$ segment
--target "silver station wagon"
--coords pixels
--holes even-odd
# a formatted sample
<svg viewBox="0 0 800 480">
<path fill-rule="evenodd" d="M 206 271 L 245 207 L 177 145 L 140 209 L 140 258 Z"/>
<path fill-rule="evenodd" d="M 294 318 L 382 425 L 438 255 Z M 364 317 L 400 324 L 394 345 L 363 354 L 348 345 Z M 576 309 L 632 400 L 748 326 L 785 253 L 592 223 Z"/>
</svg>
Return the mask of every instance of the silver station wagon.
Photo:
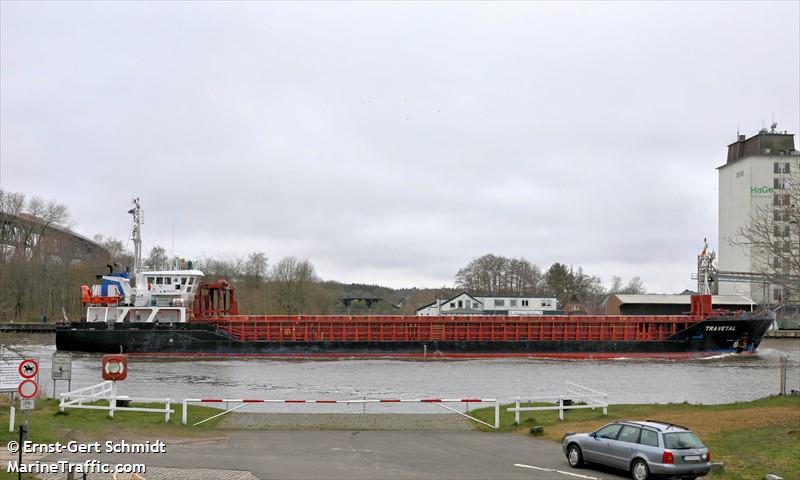
<svg viewBox="0 0 800 480">
<path fill-rule="evenodd" d="M 608 424 L 591 433 L 577 434 L 569 433 L 565 436 L 562 448 L 571 467 L 577 468 L 588 462 L 596 463 L 627 470 L 635 480 L 645 480 L 660 476 L 671 478 L 694 479 L 708 473 L 711 468 L 710 452 L 688 428 L 682 426 L 654 420 L 645 421 L 620 421 Z"/>
</svg>

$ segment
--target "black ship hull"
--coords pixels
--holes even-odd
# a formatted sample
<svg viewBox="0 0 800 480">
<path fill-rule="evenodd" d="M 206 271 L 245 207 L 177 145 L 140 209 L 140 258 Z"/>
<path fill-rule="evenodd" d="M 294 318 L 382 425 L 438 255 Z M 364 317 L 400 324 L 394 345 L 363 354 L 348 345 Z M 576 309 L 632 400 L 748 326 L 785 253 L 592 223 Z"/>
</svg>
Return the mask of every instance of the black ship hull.
<svg viewBox="0 0 800 480">
<path fill-rule="evenodd" d="M 754 352 L 774 320 L 774 314 L 746 314 L 737 317 L 729 316 L 709 317 L 663 340 L 574 340 L 520 341 L 444 341 L 426 340 L 404 341 L 335 341 L 304 341 L 286 342 L 242 341 L 207 323 L 195 322 L 165 324 L 153 323 L 92 323 L 80 322 L 60 326 L 56 332 L 57 350 L 96 353 L 123 353 L 149 355 L 200 356 L 417 356 L 470 357 L 493 356 L 532 356 L 576 358 L 597 357 L 684 355 L 701 354 L 705 352 Z"/>
</svg>

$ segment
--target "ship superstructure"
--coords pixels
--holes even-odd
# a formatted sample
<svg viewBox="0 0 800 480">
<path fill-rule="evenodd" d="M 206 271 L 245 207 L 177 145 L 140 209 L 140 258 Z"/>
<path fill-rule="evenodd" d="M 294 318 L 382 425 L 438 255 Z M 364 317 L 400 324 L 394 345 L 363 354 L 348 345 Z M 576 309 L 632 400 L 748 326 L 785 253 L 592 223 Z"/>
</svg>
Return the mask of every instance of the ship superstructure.
<svg viewBox="0 0 800 480">
<path fill-rule="evenodd" d="M 188 312 L 204 276 L 202 271 L 196 269 L 150 270 L 143 270 L 141 256 L 142 249 L 141 228 L 143 217 L 138 197 L 133 200 L 134 207 L 129 212 L 133 217 L 132 239 L 134 244 L 133 271 L 114 271 L 110 265 L 108 274 L 99 278 L 100 283 L 93 285 L 90 289 L 87 285 L 82 286 L 82 303 L 87 306 L 86 321 L 90 323 L 102 322 L 167 323 L 177 323 L 186 322 L 189 318 Z"/>
</svg>

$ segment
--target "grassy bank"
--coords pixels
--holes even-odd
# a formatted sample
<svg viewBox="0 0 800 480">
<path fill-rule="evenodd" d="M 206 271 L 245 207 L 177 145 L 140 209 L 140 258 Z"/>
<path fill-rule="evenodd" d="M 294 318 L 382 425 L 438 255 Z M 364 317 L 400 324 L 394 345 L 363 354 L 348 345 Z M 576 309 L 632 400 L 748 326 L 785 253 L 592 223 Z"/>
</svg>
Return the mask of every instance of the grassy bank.
<svg viewBox="0 0 800 480">
<path fill-rule="evenodd" d="M 181 404 L 174 404 L 170 407 L 175 410 L 168 423 L 164 421 L 164 415 L 155 413 L 116 411 L 114 419 L 107 417 L 107 412 L 98 410 L 68 409 L 63 413 L 58 412 L 58 401 L 38 399 L 36 403 L 36 409 L 29 413 L 29 440 L 41 443 L 50 443 L 58 441 L 92 439 L 90 440 L 119 439 L 122 432 L 132 437 L 160 439 L 165 437 L 180 438 L 201 436 L 215 427 L 218 419 L 214 419 L 196 427 L 190 426 L 194 423 L 220 412 L 220 410 L 193 405 L 189 410 L 187 427 L 181 424 Z M 9 406 L 1 406 L 0 411 L 0 446 L 11 440 L 18 440 L 18 428 L 24 419 L 24 413 L 17 410 L 15 419 L 16 429 L 14 433 L 8 432 L 9 418 Z M 163 404 L 151 406 L 163 409 Z M 135 403 L 130 406 L 145 406 Z"/>
<path fill-rule="evenodd" d="M 113 420 L 107 416 L 107 412 L 98 410 L 69 409 L 62 413 L 58 412 L 58 401 L 38 399 L 36 403 L 36 409 L 30 412 L 28 420 L 29 430 L 28 440 L 38 443 L 66 442 L 71 440 L 86 441 L 97 441 L 126 439 L 153 440 L 188 439 L 207 436 L 217 423 L 218 419 L 211 420 L 196 427 L 190 426 L 194 423 L 218 413 L 219 410 L 193 405 L 189 410 L 187 427 L 181 424 L 181 404 L 171 405 L 175 411 L 168 424 L 164 420 L 164 414 L 117 411 Z M 19 440 L 19 426 L 24 420 L 24 413 L 18 410 L 15 419 L 15 432 L 9 433 L 9 405 L 0 405 L 0 444 L 3 449 L 10 440 Z M 4 461 L 0 467 L 0 480 L 17 479 L 17 475 L 6 473 L 7 459 L 4 451 Z M 35 476 L 23 475 L 24 480 L 34 480 Z M 161 408 L 164 404 L 151 406 Z M 130 406 L 145 406 L 138 403 Z"/>
<path fill-rule="evenodd" d="M 506 404 L 501 414 L 501 431 L 527 433 L 532 425 L 544 426 L 544 437 L 560 442 L 567 431 L 585 432 L 592 431 L 610 421 L 621 419 L 656 419 L 687 426 L 695 432 L 711 450 L 713 461 L 724 463 L 724 472 L 715 472 L 709 477 L 736 480 L 750 480 L 764 477 L 766 473 L 773 473 L 788 479 L 800 478 L 800 396 L 787 397 L 773 397 L 750 402 L 716 405 L 667 404 L 663 405 L 611 405 L 608 410 L 608 416 L 604 416 L 600 409 L 567 411 L 563 422 L 559 421 L 556 411 L 521 413 L 521 425 L 514 425 L 514 413 L 505 412 Z M 490 423 L 494 423 L 494 408 L 485 408 L 473 412 L 474 416 Z M 481 426 L 480 430 L 492 430 Z"/>
</svg>

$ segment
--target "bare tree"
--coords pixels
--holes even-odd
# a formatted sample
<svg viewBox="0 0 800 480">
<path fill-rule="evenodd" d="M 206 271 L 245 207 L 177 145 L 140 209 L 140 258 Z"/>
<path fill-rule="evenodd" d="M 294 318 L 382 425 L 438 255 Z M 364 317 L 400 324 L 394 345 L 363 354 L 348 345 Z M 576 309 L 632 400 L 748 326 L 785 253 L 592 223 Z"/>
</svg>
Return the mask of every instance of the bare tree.
<svg viewBox="0 0 800 480">
<path fill-rule="evenodd" d="M 76 261 L 70 254 L 70 250 L 60 238 L 57 229 L 63 229 L 69 221 L 69 213 L 66 206 L 36 197 L 28 199 L 23 194 L 0 191 L 0 315 L 18 320 L 50 316 L 65 306 L 76 305 L 70 298 L 72 285 L 77 291 L 76 275 L 84 266 L 81 261 Z"/>
<path fill-rule="evenodd" d="M 467 266 L 459 270 L 455 278 L 457 287 L 474 293 L 493 294 L 538 294 L 542 287 L 543 278 L 541 270 L 535 265 L 523 258 L 512 259 L 491 254 L 487 254 L 470 261 Z"/>
<path fill-rule="evenodd" d="M 101 234 L 96 234 L 93 238 L 93 240 L 107 250 L 109 253 L 111 261 L 122 266 L 131 266 L 133 257 L 131 252 L 127 250 L 125 245 L 122 241 L 112 237 L 105 237 Z"/>
<path fill-rule="evenodd" d="M 271 278 L 273 286 L 275 302 L 282 312 L 289 315 L 304 312 L 309 303 L 314 284 L 318 282 L 313 265 L 307 260 L 299 260 L 294 257 L 286 257 L 279 261 L 273 268 Z"/>
<path fill-rule="evenodd" d="M 621 277 L 617 276 L 612 276 L 611 283 L 608 290 L 608 293 L 611 294 L 623 293 L 624 287 L 623 281 Z"/>
<path fill-rule="evenodd" d="M 772 204 L 759 206 L 737 232 L 737 237 L 728 240 L 731 245 L 743 247 L 753 261 L 755 273 L 763 275 L 770 284 L 782 286 L 783 298 L 775 299 L 781 303 L 800 303 L 800 172 L 799 163 L 795 162 L 790 166 L 794 169 L 785 176 L 776 178 Z"/>
<path fill-rule="evenodd" d="M 625 286 L 620 293 L 629 294 L 642 294 L 646 293 L 646 289 L 644 284 L 640 277 L 636 276 L 631 278 Z"/>
<path fill-rule="evenodd" d="M 159 245 L 155 245 L 151 250 L 147 258 L 146 263 L 150 269 L 157 270 L 164 269 L 168 268 L 168 258 L 165 249 Z"/>
<path fill-rule="evenodd" d="M 244 263 L 244 279 L 245 283 L 248 287 L 255 288 L 259 287 L 264 280 L 267 272 L 267 258 L 264 252 L 252 252 L 247 257 Z"/>
</svg>

